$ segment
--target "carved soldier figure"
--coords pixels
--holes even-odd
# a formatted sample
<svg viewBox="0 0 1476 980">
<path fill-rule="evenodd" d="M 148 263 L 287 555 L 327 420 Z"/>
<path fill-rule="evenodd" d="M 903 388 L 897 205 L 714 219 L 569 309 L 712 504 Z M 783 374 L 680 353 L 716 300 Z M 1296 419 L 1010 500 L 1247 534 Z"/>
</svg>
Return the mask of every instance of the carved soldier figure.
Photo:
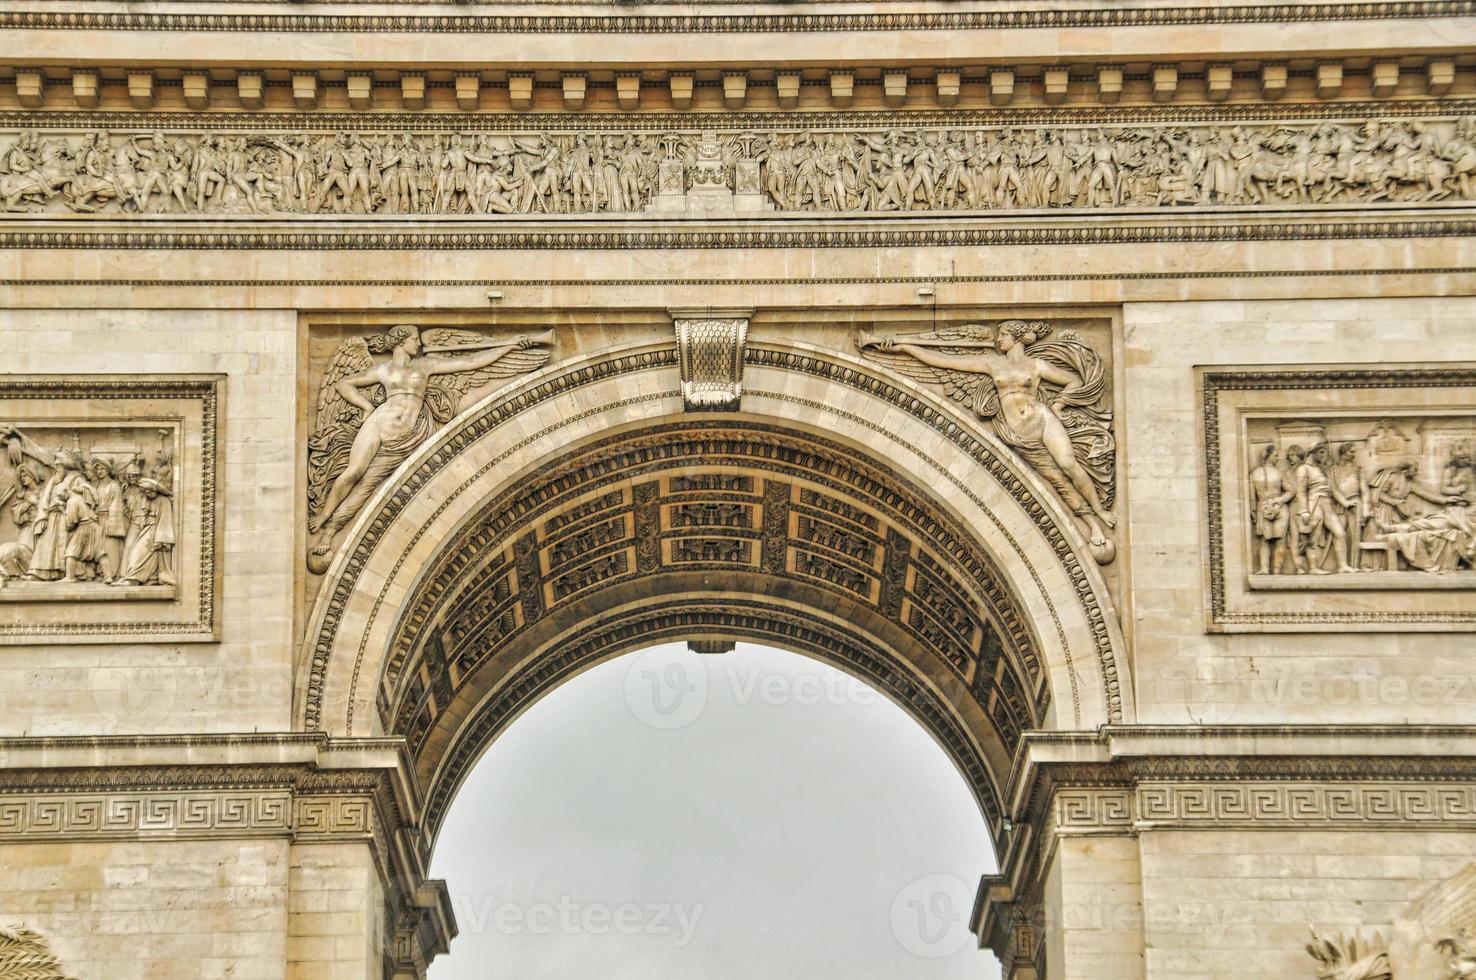
<svg viewBox="0 0 1476 980">
<path fill-rule="evenodd" d="M 1325 566 L 1326 554 L 1330 548 L 1339 573 L 1356 572 L 1349 558 L 1349 541 L 1342 518 L 1335 505 L 1326 469 L 1330 462 L 1326 444 L 1320 443 L 1302 460 L 1293 472 L 1294 498 L 1301 536 L 1299 543 L 1304 549 L 1304 564 L 1298 565 L 1314 575 L 1331 573 Z M 1314 547 L 1319 552 L 1315 555 L 1309 554 Z"/>
<path fill-rule="evenodd" d="M 1115 205 L 1121 204 L 1121 191 L 1118 167 L 1118 153 L 1115 141 L 1109 138 L 1102 129 L 1098 129 L 1089 149 L 1091 168 L 1085 187 L 1088 207 L 1102 204 Z"/>
<path fill-rule="evenodd" d="M 52 459 L 52 471 L 40 491 L 36 516 L 32 530 L 34 551 L 26 577 L 42 581 L 55 581 L 67 574 L 69 528 L 68 505 L 77 484 L 86 482 L 81 471 L 81 457 L 72 450 L 57 450 Z M 22 436 L 27 453 L 39 459 L 44 458 L 43 451 L 26 437 Z"/>
<path fill-rule="evenodd" d="M 1258 546 L 1257 574 L 1281 574 L 1285 564 L 1290 515 L 1287 505 L 1296 491 L 1286 486 L 1281 472 L 1276 465 L 1277 452 L 1274 444 L 1266 446 L 1262 452 L 1259 465 L 1250 472 L 1253 532 Z"/>
<path fill-rule="evenodd" d="M 1367 510 L 1368 492 L 1364 482 L 1362 470 L 1357 460 L 1357 451 L 1355 443 L 1343 443 L 1339 447 L 1329 474 L 1334 505 L 1341 519 L 1348 538 L 1348 550 L 1351 564 L 1358 566 L 1359 549 L 1362 539 L 1363 520 Z"/>
</svg>

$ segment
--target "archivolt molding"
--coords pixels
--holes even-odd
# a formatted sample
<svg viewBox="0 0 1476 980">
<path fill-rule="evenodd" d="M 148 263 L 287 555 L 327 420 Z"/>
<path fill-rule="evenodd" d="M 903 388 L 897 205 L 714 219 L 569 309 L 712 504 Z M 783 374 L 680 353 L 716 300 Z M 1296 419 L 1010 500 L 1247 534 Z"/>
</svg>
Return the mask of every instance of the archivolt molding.
<svg viewBox="0 0 1476 980">
<path fill-rule="evenodd" d="M 683 602 L 638 606 L 610 614 L 593 629 L 581 629 L 546 646 L 542 652 L 526 659 L 528 666 L 508 678 L 462 723 L 436 769 L 426 796 L 425 824 L 429 837 L 434 837 L 458 788 L 487 745 L 516 715 L 578 671 L 620 653 L 656 643 L 712 633 L 800 650 L 848 670 L 901 704 L 944 746 L 970 787 L 993 834 L 998 832 L 1001 809 L 1000 790 L 981 748 L 943 696 L 930 685 L 898 666 L 896 658 L 854 630 L 783 603 L 725 599 L 717 602 L 696 598 Z"/>
<path fill-rule="evenodd" d="M 368 685 L 378 685 L 381 668 L 386 671 L 386 685 L 377 699 L 390 720 L 397 717 L 392 708 L 411 681 L 403 638 L 433 626 L 440 595 L 450 594 L 455 582 L 483 576 L 494 602 L 508 606 L 500 612 L 490 607 L 482 622 L 503 620 L 520 629 L 519 617 L 543 613 L 560 587 L 536 565 L 535 551 L 547 542 L 507 540 L 511 527 L 525 524 L 538 507 L 538 496 L 513 492 L 494 507 L 461 498 L 501 464 L 546 467 L 550 461 L 529 455 L 536 444 L 609 408 L 623 413 L 626 426 L 639 428 L 641 416 L 658 423 L 663 414 L 679 410 L 674 345 L 665 345 L 581 361 L 536 377 L 526 385 L 467 412 L 418 454 L 395 484 L 385 487 L 361 516 L 329 574 L 313 620 L 301 697 L 304 724 L 310 729 L 354 731 L 372 723 L 354 717 L 354 706 L 365 703 Z M 1078 658 L 1088 651 L 1100 664 L 1102 679 L 1092 686 L 1106 702 L 1097 708 L 1075 703 L 1072 714 L 1100 711 L 1104 718 L 1122 718 L 1123 706 L 1116 665 L 1117 634 L 1101 595 L 1099 578 L 1078 559 L 1053 510 L 1034 499 L 1038 491 L 947 410 L 939 410 L 923 398 L 903 392 L 855 362 L 843 362 L 808 354 L 749 346 L 749 366 L 763 365 L 790 372 L 798 370 L 899 410 L 978 460 L 1011 498 L 1025 507 L 1034 532 L 1046 535 L 1060 568 L 1050 576 L 1065 575 L 1074 585 L 1087 622 L 1085 650 L 1076 627 L 1063 627 Z M 610 383 L 631 375 L 627 384 L 652 392 L 633 401 L 589 410 L 574 418 L 550 413 L 539 407 L 586 386 Z M 597 541 L 591 554 L 598 559 L 578 565 L 592 574 L 570 578 L 569 596 L 623 574 L 620 554 L 630 568 L 657 561 L 616 542 L 603 547 Z M 445 569 L 417 577 L 412 585 L 399 584 L 400 573 L 427 569 L 424 559 L 414 559 L 431 528 L 454 518 L 459 541 L 477 542 L 477 548 L 444 547 Z M 980 595 L 996 595 L 990 615 L 1006 625 L 1009 646 L 1021 651 L 1030 631 L 1007 627 L 1012 614 L 1000 607 L 1002 593 L 980 589 L 978 583 L 992 576 L 967 571 L 968 549 L 946 544 L 934 547 L 946 565 L 956 565 Z M 519 417 L 519 437 L 504 444 L 495 457 L 476 462 L 468 453 L 473 444 Z M 613 480 L 642 452 L 660 453 L 672 436 L 661 436 L 633 457 L 618 445 L 618 434 L 606 452 L 605 476 Z M 761 551 L 714 542 L 711 555 L 694 552 L 699 561 L 758 561 Z M 444 470 L 458 473 L 459 488 L 441 486 L 434 505 L 417 498 Z M 549 486 L 571 488 L 580 483 L 572 470 L 556 469 L 539 474 Z M 671 392 L 653 391 L 654 377 L 637 383 L 634 374 L 663 371 Z M 470 508 L 473 504 L 506 532 L 482 532 Z M 845 458 L 838 446 L 818 446 L 823 440 L 808 440 L 819 447 L 818 461 Z M 896 502 L 890 505 L 893 513 L 909 513 L 914 521 L 927 511 Z M 779 448 L 795 437 L 781 429 L 763 438 Z M 522 590 L 524 577 L 535 574 L 544 585 L 534 592 Z M 428 682 L 415 693 L 422 703 L 436 695 Z M 391 607 L 405 610 L 395 625 L 386 618 Z M 958 542 L 968 541 L 970 533 L 957 529 L 951 532 Z M 845 585 L 821 581 L 815 586 L 845 591 Z M 1012 556 L 1003 566 L 1007 575 L 1021 559 Z M 353 633 L 342 633 L 346 615 L 352 618 Z M 843 570 L 848 560 L 842 555 L 830 563 Z M 409 511 L 416 515 L 413 528 L 402 521 Z M 821 480 L 834 462 L 820 462 Z M 720 450 L 719 433 L 707 442 Z M 507 584 L 499 590 L 494 581 L 501 575 Z M 390 540 L 395 549 L 376 554 Z M 554 424 L 540 430 L 540 417 Z M 600 524 L 597 516 L 589 516 L 590 527 Z M 734 425 L 731 416 L 718 425 Z M 643 480 L 636 471 L 635 487 Z"/>
</svg>

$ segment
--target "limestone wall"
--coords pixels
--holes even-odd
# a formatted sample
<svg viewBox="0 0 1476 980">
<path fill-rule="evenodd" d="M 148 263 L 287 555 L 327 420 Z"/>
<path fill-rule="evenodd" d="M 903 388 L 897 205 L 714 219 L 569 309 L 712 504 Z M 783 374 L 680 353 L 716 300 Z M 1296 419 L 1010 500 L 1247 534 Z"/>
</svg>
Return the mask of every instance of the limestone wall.
<svg viewBox="0 0 1476 980">
<path fill-rule="evenodd" d="M 1314 926 L 1320 934 L 1389 934 L 1420 894 L 1467 865 L 1476 851 L 1476 838 L 1471 833 L 1365 832 L 1346 830 L 1339 833 L 1279 831 L 1230 832 L 1156 831 L 1140 835 L 1147 975 L 1156 980 L 1217 980 L 1243 976 L 1299 978 L 1315 976 L 1315 965 L 1304 950 Z"/>
<path fill-rule="evenodd" d="M 1208 635 L 1202 417 L 1194 368 L 1218 365 L 1348 365 L 1372 367 L 1410 363 L 1423 368 L 1471 359 L 1476 299 L 1411 297 L 1398 299 L 1288 299 L 1280 301 L 1126 304 L 1123 315 L 1125 431 L 1130 536 L 1130 601 L 1124 611 L 1134 653 L 1140 723 L 1466 723 L 1476 695 L 1469 682 L 1469 633 L 1369 632 L 1369 626 L 1333 624 L 1321 632 L 1287 632 L 1272 628 L 1235 635 Z M 1373 601 L 1365 594 L 1320 594 L 1324 608 L 1358 609 Z M 1442 597 L 1423 592 L 1418 575 L 1411 589 L 1397 594 L 1402 609 L 1417 609 Z M 1340 410 L 1356 413 L 1360 395 L 1351 393 Z"/>
<path fill-rule="evenodd" d="M 277 731 L 290 730 L 292 623 L 296 583 L 292 559 L 296 475 L 297 319 L 291 311 L 238 311 L 223 293 L 218 304 L 202 294 L 189 310 L 74 308 L 65 293 L 55 296 L 52 309 L 0 309 L 0 332 L 6 342 L 5 371 L 21 375 L 156 375 L 218 373 L 226 375 L 222 426 L 225 441 L 220 473 L 224 523 L 218 566 L 218 642 L 15 645 L 6 647 L 0 661 L 0 735 Z"/>
<path fill-rule="evenodd" d="M 121 980 L 204 980 L 229 976 L 243 980 L 282 980 L 288 943 L 289 843 L 285 840 L 157 840 L 7 844 L 0 848 L 0 928 L 24 927 L 44 936 L 69 977 Z"/>
</svg>

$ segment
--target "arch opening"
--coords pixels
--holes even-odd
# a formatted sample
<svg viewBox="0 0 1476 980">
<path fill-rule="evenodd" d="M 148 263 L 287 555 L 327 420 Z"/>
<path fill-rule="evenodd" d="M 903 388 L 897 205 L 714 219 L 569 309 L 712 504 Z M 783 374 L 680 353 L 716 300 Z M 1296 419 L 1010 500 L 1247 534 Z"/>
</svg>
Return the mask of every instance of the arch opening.
<svg viewBox="0 0 1476 980">
<path fill-rule="evenodd" d="M 445 879 L 461 935 L 431 969 L 431 980 L 458 980 L 498 968 L 516 975 L 583 976 L 614 963 L 643 976 L 842 975 L 947 979 L 992 975 L 967 927 L 975 882 L 995 865 L 977 802 L 949 758 L 898 704 L 846 672 L 778 649 L 739 643 L 734 651 L 704 656 L 676 644 L 648 646 L 605 662 L 560 686 L 505 729 L 461 786 L 437 843 L 431 871 Z"/>
</svg>

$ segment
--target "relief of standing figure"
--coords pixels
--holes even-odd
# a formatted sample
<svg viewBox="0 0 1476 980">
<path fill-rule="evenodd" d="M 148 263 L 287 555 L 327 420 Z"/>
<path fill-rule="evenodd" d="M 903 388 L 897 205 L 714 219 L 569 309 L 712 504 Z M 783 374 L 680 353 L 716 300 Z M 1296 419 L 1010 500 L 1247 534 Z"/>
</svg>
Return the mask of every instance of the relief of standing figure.
<svg viewBox="0 0 1476 980">
<path fill-rule="evenodd" d="M 315 536 L 309 552 L 309 567 L 315 571 L 325 570 L 334 538 L 354 517 L 389 475 L 456 412 L 461 396 L 474 387 L 541 368 L 550 355 L 551 333 L 494 343 L 475 333 L 444 329 L 426 331 L 425 340 L 414 325 L 398 325 L 379 335 L 342 342 L 327 368 L 319 392 L 315 429 L 309 440 L 309 531 Z M 389 355 L 387 360 L 376 362 L 374 355 Z"/>
<path fill-rule="evenodd" d="M 122 586 L 151 585 L 174 585 L 175 578 L 172 568 L 172 554 L 175 543 L 174 516 L 169 490 L 155 479 L 144 478 L 139 480 L 138 487 L 143 494 L 144 505 L 138 516 L 137 533 L 123 557 L 123 572 L 113 583 Z"/>
<path fill-rule="evenodd" d="M 1117 525 L 1111 509 L 1115 493 L 1115 442 L 1110 430 L 1111 411 L 1107 404 L 1107 376 L 1100 357 L 1069 331 L 1050 341 L 1051 325 L 1038 321 L 1011 320 L 1000 323 L 994 334 L 974 323 L 949 331 L 907 338 L 861 339 L 862 353 L 913 379 L 942 385 L 954 399 L 969 404 L 981 418 L 992 420 L 994 432 L 1044 478 L 1086 527 L 1090 551 L 1101 565 L 1112 562 L 1116 548 L 1107 531 Z M 946 354 L 940 348 L 961 351 Z"/>
<path fill-rule="evenodd" d="M 1287 506 L 1296 491 L 1286 486 L 1282 473 L 1276 464 L 1277 452 L 1274 444 L 1265 447 L 1261 454 L 1260 463 L 1250 474 L 1253 534 L 1258 546 L 1257 575 L 1280 574 L 1284 569 L 1288 550 L 1286 540 L 1290 525 L 1290 513 Z"/>
</svg>

